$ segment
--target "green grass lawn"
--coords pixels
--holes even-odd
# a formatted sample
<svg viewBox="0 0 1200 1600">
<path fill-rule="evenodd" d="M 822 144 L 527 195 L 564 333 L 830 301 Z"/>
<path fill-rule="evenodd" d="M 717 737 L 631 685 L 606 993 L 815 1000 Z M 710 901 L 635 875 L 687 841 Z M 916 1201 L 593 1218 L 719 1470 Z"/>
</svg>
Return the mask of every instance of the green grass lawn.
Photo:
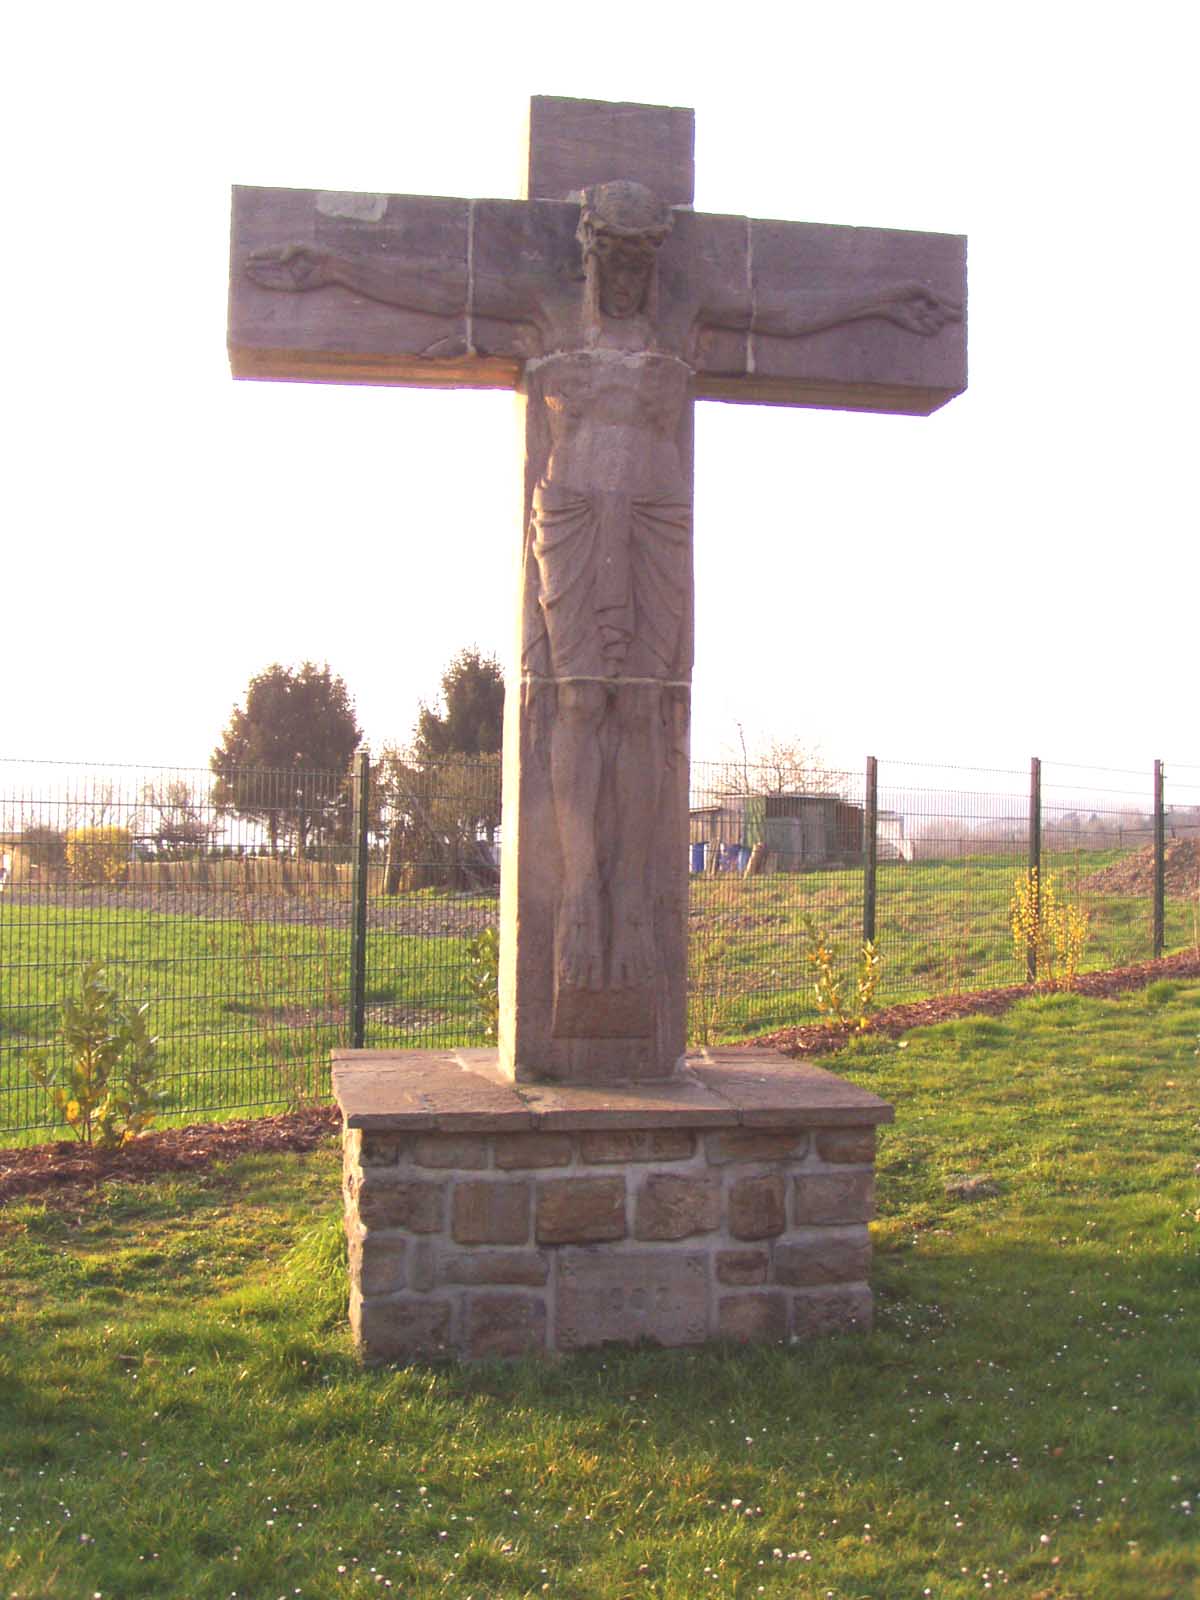
<svg viewBox="0 0 1200 1600">
<path fill-rule="evenodd" d="M 243 1160 L 219 1171 L 0 1210 L 0 1593 L 14 1600 L 348 1596 L 690 1600 L 703 1596 L 825 1600 L 952 1600 L 1002 1592 L 1032 1600 L 1186 1600 L 1200 1585 L 1200 1397 L 1196 1161 L 1200 984 L 1163 981 L 1112 1001 L 1059 995 L 1021 1003 L 1003 1017 L 944 1023 L 893 1042 L 865 1037 L 836 1059 L 837 1070 L 895 1102 L 897 1123 L 881 1133 L 876 1249 L 877 1329 L 869 1336 L 789 1348 L 607 1351 L 554 1364 L 358 1370 L 344 1329 L 337 1154 Z M 957 1180 L 988 1179 L 981 1199 L 957 1197 Z"/>
<path fill-rule="evenodd" d="M 329 1050 L 348 1041 L 349 930 L 318 901 L 296 903 L 301 920 L 275 920 L 252 899 L 227 903 L 225 917 L 169 914 L 138 905 L 96 904 L 82 891 L 71 906 L 0 900 L 0 1143 L 47 1136 L 48 1099 L 30 1083 L 23 1057 L 52 1031 L 60 1002 L 84 960 L 105 959 L 133 993 L 150 997 L 162 1045 L 163 1075 L 181 1115 L 254 1107 L 277 1109 L 327 1093 Z M 862 935 L 862 871 L 696 876 L 690 882 L 692 1042 L 725 1041 L 814 1020 L 816 1013 L 803 933 L 807 917 L 832 940 L 848 969 Z M 995 855 L 940 862 L 884 862 L 879 868 L 877 942 L 883 962 L 877 1004 L 1024 981 L 1024 965 L 1014 951 L 1007 917 L 1019 858 Z M 366 1044 L 402 1048 L 484 1044 L 483 1020 L 468 985 L 467 935 L 495 918 L 495 899 L 421 892 L 374 902 L 368 948 Z M 1117 856 L 1106 852 L 1048 861 L 1065 894 L 1089 908 L 1093 921 L 1084 967 L 1105 968 L 1145 959 L 1152 953 L 1149 899 L 1088 893 L 1085 879 Z M 1168 900 L 1167 950 L 1182 948 L 1200 938 L 1195 901 Z"/>
</svg>

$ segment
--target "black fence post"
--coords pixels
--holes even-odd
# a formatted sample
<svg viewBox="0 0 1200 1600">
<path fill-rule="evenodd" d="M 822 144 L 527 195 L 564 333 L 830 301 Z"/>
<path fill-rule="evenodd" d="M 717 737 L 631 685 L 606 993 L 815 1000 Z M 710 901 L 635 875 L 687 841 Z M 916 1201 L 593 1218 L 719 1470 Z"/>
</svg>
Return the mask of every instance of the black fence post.
<svg viewBox="0 0 1200 1600">
<path fill-rule="evenodd" d="M 1165 940 L 1165 845 L 1166 841 L 1165 812 L 1165 789 L 1163 764 L 1161 760 L 1154 760 L 1154 859 L 1153 908 L 1153 955 L 1156 960 L 1163 955 Z"/>
<path fill-rule="evenodd" d="M 1027 981 L 1034 984 L 1037 979 L 1037 955 L 1036 930 L 1040 924 L 1041 906 L 1041 843 L 1042 821 L 1041 760 L 1035 756 L 1031 758 L 1030 777 L 1029 831 L 1028 848 L 1028 875 L 1034 922 L 1026 953 Z"/>
<path fill-rule="evenodd" d="M 877 886 L 877 821 L 878 817 L 877 758 L 869 755 L 866 760 L 863 836 L 863 869 L 864 873 L 862 935 L 864 944 L 873 943 L 876 936 Z"/>
<path fill-rule="evenodd" d="M 366 979 L 368 862 L 370 760 L 367 751 L 360 751 L 354 764 L 353 787 L 353 818 L 352 900 L 349 994 L 350 1047 L 357 1049 L 363 1048 L 365 1036 L 365 1001 Z"/>
</svg>

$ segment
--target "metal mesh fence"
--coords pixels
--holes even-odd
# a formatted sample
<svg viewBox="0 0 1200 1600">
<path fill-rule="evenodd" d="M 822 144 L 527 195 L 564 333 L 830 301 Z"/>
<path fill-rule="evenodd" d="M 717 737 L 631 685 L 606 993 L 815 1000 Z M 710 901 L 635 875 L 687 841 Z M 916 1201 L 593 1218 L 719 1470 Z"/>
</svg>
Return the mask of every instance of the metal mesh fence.
<svg viewBox="0 0 1200 1600">
<path fill-rule="evenodd" d="M 88 961 L 101 961 L 130 996 L 147 999 L 161 1046 L 162 1078 L 177 1117 L 281 1107 L 327 1094 L 329 1049 L 348 1043 L 407 1048 L 484 1044 L 487 1020 L 477 990 L 490 960 L 478 937 L 496 924 L 501 849 L 499 757 L 407 764 L 393 757 L 375 766 L 356 820 L 350 774 L 204 771 L 0 762 L 0 1134 L 44 1137 L 55 1125 L 53 1105 L 28 1070 L 31 1051 L 53 1051 L 62 1004 Z M 851 1005 L 863 938 L 872 930 L 880 961 L 875 1004 L 1024 981 L 1026 957 L 1010 931 L 1010 900 L 1031 859 L 1031 773 L 879 762 L 877 775 L 792 764 L 692 763 L 689 830 L 689 1024 L 693 1043 L 734 1039 L 816 1019 L 814 948 L 823 947 Z M 1167 765 L 1157 829 L 1153 774 L 1046 765 L 1040 784 L 1040 872 L 1062 897 L 1090 915 L 1083 967 L 1122 965 L 1154 954 L 1156 875 L 1162 878 L 1161 944 L 1167 951 L 1200 944 L 1200 767 Z M 365 939 L 355 946 L 355 904 L 364 907 Z"/>
</svg>

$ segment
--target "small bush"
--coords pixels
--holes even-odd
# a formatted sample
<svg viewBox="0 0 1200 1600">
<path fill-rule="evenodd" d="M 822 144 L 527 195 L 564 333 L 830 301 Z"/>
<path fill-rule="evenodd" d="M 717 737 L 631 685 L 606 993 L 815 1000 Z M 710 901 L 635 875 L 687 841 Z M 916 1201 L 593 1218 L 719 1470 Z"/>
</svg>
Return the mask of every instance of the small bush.
<svg viewBox="0 0 1200 1600">
<path fill-rule="evenodd" d="M 51 1061 L 48 1051 L 37 1051 L 26 1060 L 33 1081 L 50 1092 L 56 1109 L 81 1142 L 110 1150 L 130 1141 L 151 1124 L 170 1097 L 154 1086 L 158 1070 L 157 1039 L 150 1033 L 148 1005 L 128 1001 L 110 981 L 102 963 L 90 962 L 81 971 L 78 990 L 63 1000 L 58 1035 L 63 1058 Z"/>
<path fill-rule="evenodd" d="M 499 1000 L 498 990 L 499 974 L 499 934 L 495 928 L 489 927 L 467 941 L 468 971 L 468 982 L 475 1001 L 488 1043 L 495 1043 L 498 1038 Z"/>
<path fill-rule="evenodd" d="M 874 940 L 865 941 L 858 949 L 853 971 L 844 971 L 836 951 L 825 933 L 816 926 L 811 917 L 804 917 L 807 962 L 815 975 L 814 990 L 818 1011 L 828 1026 L 854 1026 L 865 1030 L 874 1003 L 880 975 L 881 958 Z M 854 1004 L 848 1004 L 845 995 L 852 982 L 854 990 Z"/>
<path fill-rule="evenodd" d="M 1020 960 L 1034 957 L 1037 983 L 1069 990 L 1073 988 L 1089 933 L 1089 915 L 1074 903 L 1061 899 L 1055 877 L 1051 874 L 1040 880 L 1036 866 L 1016 877 L 1010 904 L 1010 924 L 1015 952 Z"/>
<path fill-rule="evenodd" d="M 66 864 L 71 877 L 77 882 L 91 884 L 113 884 L 126 881 L 132 850 L 132 838 L 128 829 L 117 827 L 85 827 L 68 830 L 66 837 Z"/>
</svg>

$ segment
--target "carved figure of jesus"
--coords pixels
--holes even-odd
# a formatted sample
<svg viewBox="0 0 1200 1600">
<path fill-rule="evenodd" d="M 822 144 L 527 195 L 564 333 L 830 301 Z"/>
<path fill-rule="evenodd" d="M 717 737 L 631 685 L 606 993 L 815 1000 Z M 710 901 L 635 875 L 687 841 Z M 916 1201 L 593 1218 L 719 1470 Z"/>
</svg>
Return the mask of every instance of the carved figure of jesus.
<svg viewBox="0 0 1200 1600">
<path fill-rule="evenodd" d="M 265 288 L 304 292 L 332 286 L 411 311 L 497 321 L 518 329 L 528 403 L 540 418 L 545 444 L 529 512 L 526 555 L 537 613 L 526 621 L 521 690 L 531 707 L 546 699 L 551 786 L 562 868 L 554 950 L 556 992 L 633 991 L 649 983 L 655 971 L 654 928 L 647 858 L 671 751 L 686 742 L 691 656 L 690 599 L 691 519 L 690 463 L 680 459 L 680 428 L 691 394 L 700 341 L 716 330 L 796 339 L 860 319 L 884 319 L 917 336 L 934 335 L 961 310 L 920 283 L 903 283 L 864 295 L 796 288 L 769 299 L 731 288 L 689 296 L 684 284 L 660 307 L 656 263 L 672 226 L 672 212 L 646 186 L 614 180 L 584 191 L 577 232 L 580 255 L 575 272 L 522 271 L 490 276 L 444 262 L 340 256 L 297 244 L 255 251 L 245 264 L 251 279 Z M 596 824 L 603 794 L 612 808 L 613 826 L 602 835 Z M 427 356 L 463 353 L 457 348 L 430 347 Z M 555 1032 L 572 1033 L 566 1009 Z"/>
</svg>

